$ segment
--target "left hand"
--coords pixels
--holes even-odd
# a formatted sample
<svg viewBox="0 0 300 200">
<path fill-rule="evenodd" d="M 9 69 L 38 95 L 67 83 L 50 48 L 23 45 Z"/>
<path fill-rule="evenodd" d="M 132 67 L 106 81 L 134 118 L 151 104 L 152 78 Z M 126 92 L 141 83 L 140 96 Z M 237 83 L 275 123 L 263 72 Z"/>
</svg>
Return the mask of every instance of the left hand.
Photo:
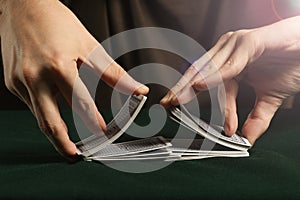
<svg viewBox="0 0 300 200">
<path fill-rule="evenodd" d="M 226 95 L 225 116 L 225 123 L 224 125 L 226 134 L 230 136 L 236 132 L 238 125 L 238 119 L 236 111 L 236 99 L 238 91 L 238 87 L 237 78 L 244 78 L 254 89 L 256 93 L 256 103 L 243 126 L 242 130 L 242 134 L 253 144 L 258 137 L 266 131 L 269 126 L 271 120 L 282 103 L 284 99 L 300 91 L 300 16 L 283 20 L 274 24 L 256 29 L 246 30 L 241 30 L 234 32 L 227 33 L 220 38 L 216 45 L 190 67 L 181 79 L 168 93 L 162 100 L 161 104 L 165 106 L 172 104 L 184 104 L 191 100 L 199 92 L 224 83 Z"/>
</svg>

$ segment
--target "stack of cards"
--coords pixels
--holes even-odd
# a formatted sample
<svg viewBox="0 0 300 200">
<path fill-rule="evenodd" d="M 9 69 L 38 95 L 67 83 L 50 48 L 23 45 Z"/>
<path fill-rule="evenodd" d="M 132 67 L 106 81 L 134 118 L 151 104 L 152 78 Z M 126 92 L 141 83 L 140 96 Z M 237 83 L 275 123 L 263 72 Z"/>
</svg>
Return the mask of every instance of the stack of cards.
<svg viewBox="0 0 300 200">
<path fill-rule="evenodd" d="M 243 138 L 239 134 L 235 134 L 231 137 L 224 136 L 223 128 L 219 126 L 211 126 L 202 120 L 192 115 L 181 105 L 181 110 L 176 107 L 169 107 L 170 118 L 199 135 L 204 139 L 187 140 L 189 139 L 166 139 L 162 137 L 155 137 L 142 139 L 120 143 L 112 143 L 122 135 L 134 120 L 141 109 L 146 100 L 146 97 L 134 95 L 130 97 L 111 123 L 108 124 L 106 132 L 98 135 L 93 135 L 77 143 L 77 153 L 82 156 L 83 156 L 86 161 L 110 161 L 153 160 L 174 161 L 200 159 L 214 157 L 245 157 L 249 156 L 248 150 L 251 146 L 247 139 Z M 207 140 L 209 141 L 212 145 L 207 145 Z"/>
<path fill-rule="evenodd" d="M 224 132 L 223 127 L 215 125 L 210 125 L 199 118 L 190 114 L 184 106 L 181 106 L 182 111 L 178 108 L 173 106 L 169 108 L 170 116 L 170 118 L 176 122 L 184 126 L 202 137 L 229 148 L 236 150 L 243 151 L 247 151 L 251 146 L 251 145 L 247 139 L 243 137 L 241 137 L 239 133 L 235 133 L 230 137 L 226 136 Z"/>
<path fill-rule="evenodd" d="M 94 154 L 84 158 L 87 161 L 119 161 L 142 160 L 154 160 L 173 161 L 188 160 L 208 158 L 215 157 L 245 157 L 249 156 L 248 151 L 236 151 L 226 147 L 216 144 L 211 148 L 208 148 L 203 145 L 204 139 L 186 140 L 188 139 L 166 139 L 162 137 L 153 137 L 151 138 L 141 139 L 133 141 L 126 142 L 113 144 L 108 145 L 103 149 Z"/>
<path fill-rule="evenodd" d="M 132 123 L 140 111 L 145 102 L 147 98 L 141 95 L 138 96 L 134 95 L 129 97 L 129 98 L 121 109 L 117 114 L 113 120 L 107 125 L 107 131 L 104 133 L 98 133 L 98 135 L 95 134 L 77 143 L 76 142 L 77 150 L 77 154 L 86 157 L 91 155 L 106 147 L 107 145 L 112 143 L 122 135 Z"/>
<path fill-rule="evenodd" d="M 171 156 L 171 151 L 169 148 L 173 145 L 162 137 L 152 137 L 154 138 L 149 138 L 132 141 L 122 143 L 112 144 L 109 145 L 105 148 L 90 156 L 84 159 L 88 161 L 94 160 L 99 161 L 109 161 L 132 160 L 153 160 L 171 158 L 175 158 L 175 156 Z"/>
</svg>

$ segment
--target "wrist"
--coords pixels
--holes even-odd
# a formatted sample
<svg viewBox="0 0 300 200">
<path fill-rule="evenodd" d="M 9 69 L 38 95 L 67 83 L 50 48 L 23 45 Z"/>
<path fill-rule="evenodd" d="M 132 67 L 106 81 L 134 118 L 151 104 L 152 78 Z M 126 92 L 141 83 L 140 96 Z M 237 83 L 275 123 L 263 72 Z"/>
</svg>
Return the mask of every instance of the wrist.
<svg viewBox="0 0 300 200">
<path fill-rule="evenodd" d="M 299 44 L 300 38 L 300 16 L 296 16 L 298 17 L 294 17 L 283 20 L 271 25 L 263 27 L 259 30 L 263 42 L 265 47 L 265 50 L 270 51 L 279 51 L 284 50 L 289 48 L 295 44 Z"/>
</svg>

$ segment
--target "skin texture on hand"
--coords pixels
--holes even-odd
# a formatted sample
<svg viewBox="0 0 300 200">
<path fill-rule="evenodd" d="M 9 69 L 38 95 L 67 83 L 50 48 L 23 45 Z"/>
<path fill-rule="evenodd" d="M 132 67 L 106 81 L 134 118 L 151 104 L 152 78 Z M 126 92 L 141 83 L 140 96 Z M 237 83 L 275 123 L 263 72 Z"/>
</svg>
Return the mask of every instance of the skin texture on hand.
<svg viewBox="0 0 300 200">
<path fill-rule="evenodd" d="M 198 60 L 187 70 L 182 78 L 168 93 L 161 101 L 161 105 L 168 106 L 171 104 L 183 104 L 190 101 L 194 96 L 192 90 L 198 93 L 209 88 L 218 86 L 219 84 L 224 83 L 226 96 L 225 115 L 225 122 L 224 126 L 226 134 L 230 136 L 236 132 L 238 125 L 238 121 L 236 103 L 236 99 L 238 92 L 238 80 L 243 78 L 246 81 L 253 87 L 256 93 L 256 103 L 244 124 L 242 129 L 242 133 L 253 145 L 257 138 L 266 131 L 275 113 L 286 98 L 300 91 L 300 16 L 287 19 L 271 25 L 255 29 L 247 30 L 240 30 L 224 34 L 219 40 L 214 47 Z"/>
<path fill-rule="evenodd" d="M 84 62 L 86 58 L 92 51 L 96 49 L 93 53 L 96 60 L 94 63 L 90 59 L 88 65 L 97 74 L 109 85 L 114 86 L 122 78 L 122 87 L 125 91 L 144 95 L 148 93 L 148 88 L 132 79 L 118 64 L 114 62 L 97 41 L 90 34 L 70 10 L 56 0 L 10 0 L 8 1 L 0 1 L 2 13 L 0 20 L 0 28 L 1 44 L 4 66 L 4 71 L 5 83 L 8 89 L 26 103 L 36 118 L 40 128 L 57 150 L 60 153 L 64 156 L 69 157 L 75 156 L 76 152 L 75 144 L 69 139 L 67 127 L 60 115 L 56 99 L 57 94 L 62 94 L 71 107 L 76 111 L 91 131 L 96 134 L 105 130 L 106 125 L 87 89 L 81 80 L 78 75 L 78 67 L 77 63 Z"/>
</svg>

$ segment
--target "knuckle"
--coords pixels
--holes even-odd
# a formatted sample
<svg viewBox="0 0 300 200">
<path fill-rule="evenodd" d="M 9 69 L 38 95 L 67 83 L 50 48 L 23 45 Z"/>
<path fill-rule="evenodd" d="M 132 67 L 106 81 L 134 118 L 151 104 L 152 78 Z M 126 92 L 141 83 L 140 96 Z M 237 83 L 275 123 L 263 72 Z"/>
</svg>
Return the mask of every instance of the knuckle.
<svg viewBox="0 0 300 200">
<path fill-rule="evenodd" d="M 236 31 L 235 34 L 238 44 L 250 44 L 250 40 L 251 42 L 252 43 L 255 38 L 253 32 L 254 31 L 242 30 L 238 30 L 240 31 Z"/>
<path fill-rule="evenodd" d="M 200 67 L 195 64 L 191 65 L 187 70 L 186 73 L 194 74 L 199 73 L 197 72 L 201 69 L 198 68 Z"/>
<path fill-rule="evenodd" d="M 123 68 L 118 66 L 119 65 L 112 65 L 104 72 L 103 76 L 104 80 L 105 80 L 111 85 L 115 86 L 118 82 L 127 77 L 127 73 Z"/>
<path fill-rule="evenodd" d="M 182 80 L 178 82 L 177 82 L 174 87 L 175 90 L 182 87 L 184 84 L 183 85 L 183 80 Z"/>
<path fill-rule="evenodd" d="M 236 62 L 234 58 L 232 57 L 231 57 L 226 61 L 225 65 L 231 67 L 230 69 L 232 69 L 232 66 L 234 66 Z"/>
<path fill-rule="evenodd" d="M 231 37 L 234 38 L 235 41 L 239 43 L 239 42 L 244 41 L 249 32 L 248 30 L 245 30 L 241 29 L 243 30 L 238 30 L 232 33 Z"/>
<path fill-rule="evenodd" d="M 224 111 L 225 113 L 226 120 L 229 121 L 230 118 L 229 117 L 230 113 L 231 115 L 232 110 L 228 107 L 226 107 Z"/>
<path fill-rule="evenodd" d="M 64 53 L 57 51 L 56 51 L 51 54 L 46 56 L 47 63 L 46 65 L 48 69 L 52 72 L 56 74 L 62 74 L 63 72 L 64 66 L 66 65 L 67 59 L 67 55 Z"/>
<path fill-rule="evenodd" d="M 23 76 L 25 81 L 28 85 L 32 85 L 31 84 L 33 81 L 34 80 L 38 77 L 37 70 L 33 68 L 35 67 L 26 64 L 23 64 L 22 68 Z"/>
<path fill-rule="evenodd" d="M 228 75 L 227 76 L 231 74 L 236 76 L 236 75 L 240 74 L 241 70 L 239 66 L 235 65 L 234 61 L 231 61 L 233 62 L 229 65 L 227 65 L 231 67 L 228 68 L 227 74 L 224 69 L 223 71 L 222 71 L 224 75 Z"/>
<path fill-rule="evenodd" d="M 248 44 L 250 40 L 251 41 L 252 40 L 252 36 L 248 34 L 242 34 L 244 35 L 240 35 L 238 39 L 238 43 L 241 44 Z"/>
<path fill-rule="evenodd" d="M 230 39 L 234 32 L 228 32 L 224 34 L 223 34 L 220 39 L 220 41 L 228 41 L 226 40 Z"/>
<path fill-rule="evenodd" d="M 242 68 L 243 63 L 239 62 L 241 61 L 236 60 L 236 58 L 232 57 L 230 57 L 226 62 L 224 66 L 224 69 L 221 70 L 222 74 L 226 75 L 233 74 L 231 75 L 236 75 L 240 74 L 243 68 Z"/>
<path fill-rule="evenodd" d="M 40 129 L 47 137 L 52 138 L 56 138 L 60 135 L 61 131 L 61 129 L 62 131 L 65 127 L 60 124 L 62 123 L 55 123 L 51 121 L 47 120 L 43 120 L 40 124 L 39 122 L 39 127 Z"/>
<path fill-rule="evenodd" d="M 91 113 L 95 111 L 94 106 L 91 102 L 83 101 L 82 100 L 79 104 L 79 109 L 84 112 L 89 113 Z"/>
<path fill-rule="evenodd" d="M 235 33 L 233 34 L 239 35 L 243 35 L 249 32 L 247 31 L 249 30 L 242 29 L 235 31 Z"/>
<path fill-rule="evenodd" d="M 113 74 L 115 74 L 113 76 L 117 77 L 119 79 L 123 77 L 125 75 L 126 75 L 127 72 L 121 67 L 117 66 L 111 66 Z"/>
<path fill-rule="evenodd" d="M 212 63 L 208 63 L 205 67 L 205 68 L 202 69 L 198 74 L 202 76 L 203 77 L 207 76 L 209 74 L 216 69 L 217 69 L 217 67 L 215 63 L 211 62 Z"/>
<path fill-rule="evenodd" d="M 239 30 L 238 30 L 232 33 L 232 36 L 236 38 L 242 38 L 248 34 L 249 32 L 249 30 L 241 29 Z"/>
</svg>

